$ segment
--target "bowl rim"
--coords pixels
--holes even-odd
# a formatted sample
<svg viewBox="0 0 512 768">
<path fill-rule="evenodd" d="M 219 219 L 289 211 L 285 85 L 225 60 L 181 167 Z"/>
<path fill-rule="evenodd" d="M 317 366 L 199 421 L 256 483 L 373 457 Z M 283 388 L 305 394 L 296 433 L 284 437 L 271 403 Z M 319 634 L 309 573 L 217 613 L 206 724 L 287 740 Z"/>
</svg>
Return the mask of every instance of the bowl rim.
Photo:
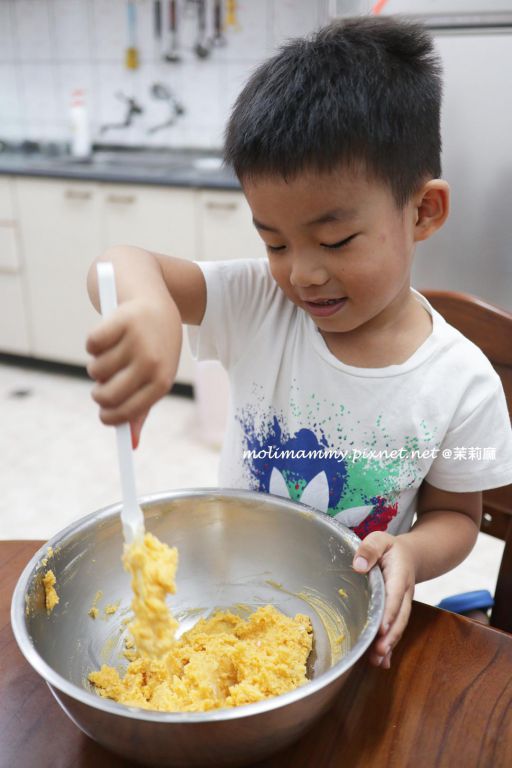
<svg viewBox="0 0 512 768">
<path fill-rule="evenodd" d="M 384 581 L 380 568 L 376 565 L 367 574 L 370 586 L 370 602 L 369 609 L 372 613 L 354 646 L 336 663 L 317 677 L 286 693 L 257 702 L 230 708 L 221 708 L 204 712 L 164 712 L 121 704 L 93 693 L 69 681 L 47 664 L 34 647 L 25 622 L 25 593 L 32 574 L 50 547 L 54 549 L 72 533 L 76 535 L 94 519 L 100 522 L 109 519 L 120 512 L 122 504 L 118 501 L 78 519 L 57 533 L 37 550 L 20 575 L 13 593 L 11 604 L 11 623 L 15 639 L 22 654 L 35 671 L 44 679 L 56 697 L 52 687 L 83 704 L 113 715 L 160 723 L 215 722 L 253 716 L 289 705 L 326 687 L 354 665 L 372 643 L 378 631 L 384 611 L 385 592 Z M 139 502 L 142 507 L 186 497 L 203 496 L 241 497 L 260 502 L 282 503 L 286 508 L 302 514 L 306 511 L 311 513 L 343 538 L 350 545 L 357 549 L 361 541 L 353 531 L 329 515 L 303 503 L 272 494 L 234 488 L 205 487 L 163 491 L 139 497 Z"/>
</svg>

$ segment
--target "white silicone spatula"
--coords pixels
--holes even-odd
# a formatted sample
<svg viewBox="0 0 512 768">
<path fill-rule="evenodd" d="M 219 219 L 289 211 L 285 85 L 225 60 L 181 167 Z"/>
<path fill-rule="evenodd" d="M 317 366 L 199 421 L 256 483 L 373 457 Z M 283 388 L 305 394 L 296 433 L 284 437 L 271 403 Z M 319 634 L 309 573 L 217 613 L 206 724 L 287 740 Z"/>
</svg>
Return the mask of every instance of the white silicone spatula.
<svg viewBox="0 0 512 768">
<path fill-rule="evenodd" d="M 116 427 L 116 432 L 119 466 L 122 491 L 122 504 L 121 519 L 125 543 L 130 544 L 135 540 L 144 537 L 144 519 L 142 511 L 138 504 L 136 493 L 130 430 L 129 424 L 125 423 Z M 101 312 L 103 317 L 107 317 L 117 308 L 117 300 L 114 270 L 111 262 L 102 262 L 97 265 L 98 284 Z"/>
</svg>

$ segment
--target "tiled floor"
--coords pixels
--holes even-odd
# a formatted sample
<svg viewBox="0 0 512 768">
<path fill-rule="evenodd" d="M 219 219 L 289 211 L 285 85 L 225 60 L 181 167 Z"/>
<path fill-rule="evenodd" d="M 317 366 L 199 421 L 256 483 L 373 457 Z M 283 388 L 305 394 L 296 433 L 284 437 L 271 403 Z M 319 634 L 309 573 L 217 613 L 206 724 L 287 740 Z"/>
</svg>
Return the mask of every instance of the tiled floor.
<svg viewBox="0 0 512 768">
<path fill-rule="evenodd" d="M 114 431 L 102 425 L 97 416 L 97 409 L 90 397 L 90 381 L 71 376 L 24 369 L 1 364 L 0 369 L 0 472 L 2 493 L 0 499 L 0 538 L 49 538 L 77 518 L 116 501 L 120 498 Z M 144 428 L 140 448 L 134 453 L 139 496 L 167 489 L 216 486 L 219 451 L 202 444 L 194 402 L 185 398 L 173 396 L 160 401 L 153 409 Z M 493 592 L 504 544 L 482 534 L 475 548 L 465 563 L 442 577 L 417 586 L 415 598 L 434 604 L 445 596 L 468 590 L 486 588 Z"/>
<path fill-rule="evenodd" d="M 91 382 L 73 376 L 47 373 L 0 365 L 0 455 L 3 491 L 0 502 L 0 538 L 48 538 L 79 517 L 119 500 L 121 494 L 119 481 L 114 430 L 101 424 L 97 414 L 97 407 L 90 397 Z M 216 485 L 218 452 L 200 443 L 193 400 L 174 396 L 165 398 L 154 407 L 144 427 L 140 446 L 134 455 L 138 494 L 142 495 L 168 489 Z M 29 390 L 25 397 L 15 397 L 15 392 Z"/>
</svg>

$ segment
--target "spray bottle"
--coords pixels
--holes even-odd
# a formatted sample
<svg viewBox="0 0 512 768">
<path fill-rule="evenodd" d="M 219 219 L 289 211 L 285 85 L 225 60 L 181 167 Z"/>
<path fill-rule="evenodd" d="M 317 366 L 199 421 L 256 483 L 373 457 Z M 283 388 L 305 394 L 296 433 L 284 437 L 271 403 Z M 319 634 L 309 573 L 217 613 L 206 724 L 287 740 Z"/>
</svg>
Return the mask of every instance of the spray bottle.
<svg viewBox="0 0 512 768">
<path fill-rule="evenodd" d="M 82 89 L 73 90 L 70 111 L 71 135 L 71 155 L 78 159 L 86 159 L 90 157 L 91 151 L 91 142 L 89 122 L 84 93 Z"/>
</svg>

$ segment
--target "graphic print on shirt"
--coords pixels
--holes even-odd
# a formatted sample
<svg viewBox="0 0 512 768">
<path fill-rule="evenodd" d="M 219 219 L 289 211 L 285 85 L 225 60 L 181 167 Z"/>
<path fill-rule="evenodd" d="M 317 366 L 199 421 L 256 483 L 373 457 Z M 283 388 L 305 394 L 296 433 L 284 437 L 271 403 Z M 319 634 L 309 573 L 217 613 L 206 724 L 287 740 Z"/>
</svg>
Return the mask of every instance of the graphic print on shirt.
<svg viewBox="0 0 512 768">
<path fill-rule="evenodd" d="M 399 458 L 353 457 L 351 449 L 376 449 L 387 437 L 379 415 L 375 428 L 368 430 L 366 445 L 354 445 L 344 425 L 350 415 L 342 405 L 333 405 L 327 420 L 335 419 L 336 409 L 339 423 L 335 430 L 338 435 L 338 445 L 330 444 L 320 419 L 301 418 L 307 425 L 292 432 L 284 417 L 270 411 L 263 415 L 253 407 L 239 412 L 236 417 L 243 431 L 244 451 L 244 466 L 250 487 L 257 491 L 275 494 L 306 504 L 329 514 L 352 529 L 362 539 L 372 531 L 386 531 L 390 522 L 398 515 L 399 492 L 418 485 L 418 478 L 422 475 L 418 460 Z M 408 454 L 433 445 L 433 436 L 423 424 L 422 446 L 417 437 L 405 438 L 403 447 Z"/>
</svg>

